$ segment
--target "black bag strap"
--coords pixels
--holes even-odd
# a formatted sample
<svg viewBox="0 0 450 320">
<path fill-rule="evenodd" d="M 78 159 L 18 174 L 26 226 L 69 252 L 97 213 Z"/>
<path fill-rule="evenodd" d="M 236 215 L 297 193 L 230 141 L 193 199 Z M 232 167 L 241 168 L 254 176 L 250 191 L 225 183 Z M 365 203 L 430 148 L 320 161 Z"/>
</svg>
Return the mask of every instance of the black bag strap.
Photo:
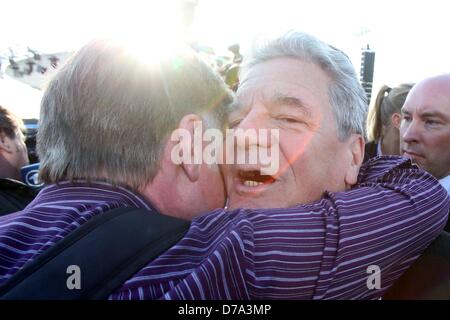
<svg viewBox="0 0 450 320">
<path fill-rule="evenodd" d="M 27 264 L 0 287 L 0 299 L 7 300 L 25 299 L 30 300 L 46 300 L 105 299 L 134 274 L 180 240 L 189 229 L 189 222 L 142 209 L 127 207 L 121 207 L 98 215 L 94 217 Z M 71 275 L 66 272 L 71 265 L 78 266 L 80 271 L 81 289 L 69 289 L 67 283 L 68 279 Z"/>
</svg>

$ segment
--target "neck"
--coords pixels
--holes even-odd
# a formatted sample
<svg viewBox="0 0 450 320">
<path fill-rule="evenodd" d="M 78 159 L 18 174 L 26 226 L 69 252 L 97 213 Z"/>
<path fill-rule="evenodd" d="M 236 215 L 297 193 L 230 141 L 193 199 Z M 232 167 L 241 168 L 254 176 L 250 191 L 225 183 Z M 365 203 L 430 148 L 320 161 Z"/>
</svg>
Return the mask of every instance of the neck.
<svg viewBox="0 0 450 320">
<path fill-rule="evenodd" d="M 392 133 L 389 134 L 387 134 L 381 138 L 380 145 L 381 143 L 381 150 L 384 156 L 385 155 L 400 155 L 400 150 L 399 143 L 400 145 L 399 136 Z"/>
<path fill-rule="evenodd" d="M 186 219 L 182 208 L 188 207 L 189 205 L 183 202 L 183 198 L 178 192 L 176 184 L 173 183 L 173 179 L 162 177 L 159 172 L 154 178 L 152 182 L 149 183 L 145 186 L 139 189 L 139 193 L 147 200 L 157 209 L 159 213 L 170 216 L 178 218 Z"/>
</svg>

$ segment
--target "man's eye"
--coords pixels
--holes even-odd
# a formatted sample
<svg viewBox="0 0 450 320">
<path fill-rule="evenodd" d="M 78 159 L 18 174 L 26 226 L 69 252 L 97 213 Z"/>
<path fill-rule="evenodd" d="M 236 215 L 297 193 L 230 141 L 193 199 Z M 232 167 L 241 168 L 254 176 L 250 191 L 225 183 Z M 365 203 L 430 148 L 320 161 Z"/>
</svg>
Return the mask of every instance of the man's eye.
<svg viewBox="0 0 450 320">
<path fill-rule="evenodd" d="M 298 119 L 290 117 L 278 117 L 277 120 L 278 120 L 289 123 L 297 123 L 302 122 L 298 120 Z"/>
<path fill-rule="evenodd" d="M 403 116 L 403 120 L 407 122 L 410 122 L 411 121 L 411 117 L 409 116 Z"/>
<path fill-rule="evenodd" d="M 439 125 L 439 122 L 432 120 L 426 120 L 425 123 L 427 125 L 434 126 Z"/>
</svg>

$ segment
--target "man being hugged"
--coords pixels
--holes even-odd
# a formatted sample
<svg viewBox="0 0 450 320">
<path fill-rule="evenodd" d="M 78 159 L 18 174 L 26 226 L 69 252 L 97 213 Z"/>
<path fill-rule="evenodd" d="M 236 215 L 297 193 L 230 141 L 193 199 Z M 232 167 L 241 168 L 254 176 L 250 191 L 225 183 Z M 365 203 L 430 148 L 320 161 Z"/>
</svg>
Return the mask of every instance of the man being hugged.
<svg viewBox="0 0 450 320">
<path fill-rule="evenodd" d="M 364 144 L 363 136 L 366 107 L 363 91 L 348 58 L 341 52 L 308 35 L 297 33 L 290 33 L 270 43 L 245 68 L 238 93 L 240 107 L 236 108 L 231 95 L 219 78 L 195 56 L 168 55 L 152 68 L 130 56 L 124 47 L 106 42 L 94 42 L 83 48 L 58 74 L 47 89 L 42 104 L 38 149 L 43 169 L 41 176 L 49 184 L 26 209 L 0 219 L 0 241 L 8 245 L 0 247 L 0 284 L 8 281 L 17 271 L 89 220 L 115 207 L 134 206 L 168 215 L 192 220 L 189 230 L 179 242 L 141 269 L 110 294 L 109 299 L 361 299 L 379 298 L 442 230 L 450 204 L 447 193 L 432 176 L 412 165 L 409 160 L 394 157 L 371 160 L 361 168 Z M 196 121 L 202 121 L 206 128 L 224 128 L 229 117 L 232 128 L 253 129 L 276 129 L 279 133 L 278 140 L 256 141 L 257 150 L 269 148 L 273 142 L 279 145 L 279 169 L 274 173 L 261 172 L 261 164 L 232 164 L 224 170 L 230 210 L 224 210 L 225 188 L 217 165 L 174 161 L 171 153 L 179 142 L 170 140 L 171 132 L 180 128 L 190 131 L 193 146 Z M 378 270 L 379 284 L 367 286 L 371 270 Z M 253 150 L 251 144 L 242 139 L 234 149 Z"/>
</svg>

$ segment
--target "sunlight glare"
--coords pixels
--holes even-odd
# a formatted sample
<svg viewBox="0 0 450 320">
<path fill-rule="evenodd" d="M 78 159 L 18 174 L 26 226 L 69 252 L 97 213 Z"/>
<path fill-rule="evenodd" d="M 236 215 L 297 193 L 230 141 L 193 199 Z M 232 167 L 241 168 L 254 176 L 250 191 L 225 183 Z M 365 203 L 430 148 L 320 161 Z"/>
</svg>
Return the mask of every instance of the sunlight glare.
<svg viewBox="0 0 450 320">
<path fill-rule="evenodd" d="M 175 51 L 179 51 L 182 47 L 184 32 L 181 21 L 181 16 L 179 2 L 175 0 L 168 1 L 158 0 L 146 1 L 138 4 L 133 8 L 134 14 L 132 15 L 123 16 L 119 28 L 116 24 L 110 37 L 117 40 L 125 44 L 132 54 L 142 61 L 148 64 L 152 64 L 157 61 Z"/>
</svg>

